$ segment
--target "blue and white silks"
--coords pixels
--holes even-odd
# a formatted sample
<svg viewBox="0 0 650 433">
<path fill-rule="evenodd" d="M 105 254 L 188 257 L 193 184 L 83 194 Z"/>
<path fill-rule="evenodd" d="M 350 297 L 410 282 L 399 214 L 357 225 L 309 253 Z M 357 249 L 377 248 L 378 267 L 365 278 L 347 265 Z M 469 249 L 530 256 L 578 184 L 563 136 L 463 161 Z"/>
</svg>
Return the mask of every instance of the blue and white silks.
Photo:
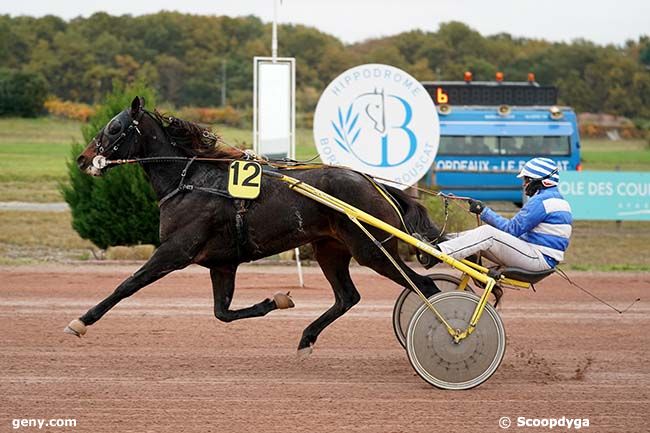
<svg viewBox="0 0 650 433">
<path fill-rule="evenodd" d="M 480 216 L 483 221 L 492 226 L 516 237 L 532 245 L 543 254 L 550 267 L 554 267 L 563 260 L 565 251 L 568 247 L 572 229 L 572 215 L 569 203 L 565 200 L 556 187 L 542 189 L 528 200 L 519 212 L 511 219 L 504 218 L 487 207 Z"/>
</svg>

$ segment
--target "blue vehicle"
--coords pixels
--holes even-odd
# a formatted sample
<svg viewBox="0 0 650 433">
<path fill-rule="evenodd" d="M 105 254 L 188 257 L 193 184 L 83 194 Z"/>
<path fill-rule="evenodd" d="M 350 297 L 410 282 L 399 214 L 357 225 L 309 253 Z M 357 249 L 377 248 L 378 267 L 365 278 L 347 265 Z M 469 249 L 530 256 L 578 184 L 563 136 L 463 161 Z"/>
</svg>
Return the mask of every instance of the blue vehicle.
<svg viewBox="0 0 650 433">
<path fill-rule="evenodd" d="M 520 180 L 515 176 L 526 161 L 534 157 L 547 157 L 556 161 L 561 170 L 580 170 L 580 141 L 576 115 L 570 107 L 557 107 L 557 89 L 549 86 L 540 86 L 529 73 L 529 82 L 471 82 L 471 74 L 466 73 L 465 82 L 428 82 L 422 83 L 435 101 L 440 117 L 440 144 L 432 171 L 425 179 L 427 186 L 435 186 L 441 191 L 488 201 L 508 201 L 520 204 L 524 201 Z"/>
</svg>

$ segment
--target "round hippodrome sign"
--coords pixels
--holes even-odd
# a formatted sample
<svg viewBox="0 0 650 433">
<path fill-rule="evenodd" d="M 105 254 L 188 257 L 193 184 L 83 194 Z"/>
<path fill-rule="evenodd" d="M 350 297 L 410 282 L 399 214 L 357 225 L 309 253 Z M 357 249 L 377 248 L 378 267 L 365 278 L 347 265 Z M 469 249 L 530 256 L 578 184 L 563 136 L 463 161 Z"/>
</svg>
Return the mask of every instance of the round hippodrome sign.
<svg viewBox="0 0 650 433">
<path fill-rule="evenodd" d="M 326 164 L 346 166 L 403 184 L 396 186 L 402 189 L 414 184 L 426 174 L 433 162 L 438 149 L 440 129 L 438 116 L 431 97 L 420 83 L 408 73 L 392 66 L 380 64 L 366 64 L 349 69 L 332 81 L 320 97 L 314 116 L 314 138 L 322 160 Z"/>
</svg>

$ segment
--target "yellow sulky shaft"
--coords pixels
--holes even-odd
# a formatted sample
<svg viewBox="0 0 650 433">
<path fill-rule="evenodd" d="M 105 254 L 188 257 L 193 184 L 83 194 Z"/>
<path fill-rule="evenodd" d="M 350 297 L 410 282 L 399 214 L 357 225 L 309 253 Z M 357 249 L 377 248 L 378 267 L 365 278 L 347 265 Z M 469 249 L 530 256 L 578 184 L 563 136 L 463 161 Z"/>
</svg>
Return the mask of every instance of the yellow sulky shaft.
<svg viewBox="0 0 650 433">
<path fill-rule="evenodd" d="M 482 314 L 490 293 L 496 282 L 493 278 L 462 261 L 457 260 L 391 225 L 341 200 L 295 178 L 274 172 L 266 172 L 264 173 L 276 178 L 288 184 L 291 189 L 347 216 L 357 223 L 366 234 L 373 239 L 372 235 L 357 221 L 361 221 L 390 234 L 449 265 L 469 275 L 473 278 L 485 284 L 485 289 L 470 321 L 468 328 L 462 331 L 453 329 L 439 313 L 422 292 L 406 277 L 413 289 L 434 314 L 440 319 L 457 343 L 472 333 Z M 401 271 L 397 264 L 392 263 Z M 384 250 L 388 257 L 392 257 Z M 487 271 L 484 267 L 479 269 Z"/>
</svg>

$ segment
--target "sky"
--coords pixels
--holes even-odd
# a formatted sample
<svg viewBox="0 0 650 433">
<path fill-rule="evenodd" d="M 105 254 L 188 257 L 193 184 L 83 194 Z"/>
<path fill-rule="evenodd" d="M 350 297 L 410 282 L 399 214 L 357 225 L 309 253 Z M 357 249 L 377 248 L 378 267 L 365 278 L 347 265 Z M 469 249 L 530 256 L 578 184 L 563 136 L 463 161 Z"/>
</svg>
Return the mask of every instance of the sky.
<svg viewBox="0 0 650 433">
<path fill-rule="evenodd" d="M 596 43 L 622 45 L 628 39 L 637 39 L 642 35 L 650 35 L 650 0 L 567 0 L 561 1 L 499 0 L 284 0 L 278 9 L 278 21 L 312 26 L 337 37 L 345 43 L 352 43 L 371 38 L 391 35 L 410 30 L 436 31 L 440 23 L 454 20 L 464 22 L 484 36 L 504 32 L 520 37 L 569 42 L 577 38 L 587 39 Z M 50 14 L 69 19 L 102 11 L 115 15 L 127 14 L 140 15 L 166 10 L 197 14 L 239 16 L 254 14 L 267 22 L 273 21 L 273 0 L 159 0 L 153 1 L 107 0 L 102 1 L 88 0 L 23 0 L 19 1 L 1 0 L 0 14 L 40 16 Z"/>
</svg>

